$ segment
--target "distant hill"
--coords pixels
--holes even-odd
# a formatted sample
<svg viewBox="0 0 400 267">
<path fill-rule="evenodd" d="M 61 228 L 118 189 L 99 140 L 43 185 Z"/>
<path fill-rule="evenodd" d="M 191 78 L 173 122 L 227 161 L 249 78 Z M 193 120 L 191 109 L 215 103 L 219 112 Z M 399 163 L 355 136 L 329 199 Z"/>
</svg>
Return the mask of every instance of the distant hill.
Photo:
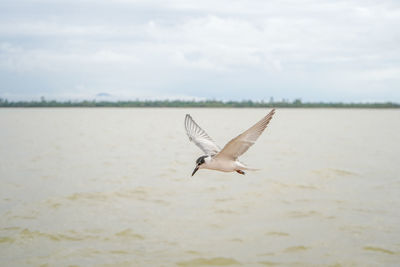
<svg viewBox="0 0 400 267">
<path fill-rule="evenodd" d="M 112 97 L 112 95 L 111 94 L 102 92 L 103 93 L 99 93 L 95 96 L 98 97 Z"/>
</svg>

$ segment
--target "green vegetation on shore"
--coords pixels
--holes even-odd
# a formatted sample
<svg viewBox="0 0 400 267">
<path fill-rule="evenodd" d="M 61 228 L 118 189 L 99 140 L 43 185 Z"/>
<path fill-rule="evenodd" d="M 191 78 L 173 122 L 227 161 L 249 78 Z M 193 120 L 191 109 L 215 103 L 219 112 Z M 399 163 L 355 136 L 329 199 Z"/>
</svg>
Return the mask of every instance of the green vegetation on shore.
<svg viewBox="0 0 400 267">
<path fill-rule="evenodd" d="M 291 102 L 285 100 L 279 101 L 268 101 L 270 102 L 245 100 L 241 101 L 227 101 L 211 100 L 197 101 L 193 100 L 189 101 L 183 100 L 155 100 L 105 101 L 98 100 L 86 101 L 64 101 L 46 100 L 42 97 L 40 101 L 10 101 L 0 98 L 0 107 L 84 107 L 180 107 L 231 108 L 270 108 L 274 107 L 279 108 L 400 108 L 400 104 L 392 102 L 378 103 L 353 103 L 331 102 L 302 102 L 299 98 Z"/>
</svg>

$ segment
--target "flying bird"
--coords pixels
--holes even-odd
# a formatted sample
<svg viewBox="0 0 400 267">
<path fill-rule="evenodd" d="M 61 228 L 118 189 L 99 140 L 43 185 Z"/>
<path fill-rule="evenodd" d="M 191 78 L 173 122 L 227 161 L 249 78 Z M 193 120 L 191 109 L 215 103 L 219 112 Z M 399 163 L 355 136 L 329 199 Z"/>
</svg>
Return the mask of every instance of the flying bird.
<svg viewBox="0 0 400 267">
<path fill-rule="evenodd" d="M 189 114 L 186 114 L 185 121 L 184 123 L 189 140 L 194 142 L 205 154 L 196 160 L 196 166 L 192 174 L 192 176 L 200 169 L 208 169 L 226 172 L 233 172 L 235 171 L 240 174 L 245 174 L 244 170 L 256 170 L 246 166 L 244 163 L 240 162 L 238 158 L 242 155 L 251 147 L 266 128 L 275 113 L 275 109 L 272 109 L 268 114 L 250 128 L 227 143 L 222 150 L 220 148 L 214 141 L 192 118 Z"/>
</svg>

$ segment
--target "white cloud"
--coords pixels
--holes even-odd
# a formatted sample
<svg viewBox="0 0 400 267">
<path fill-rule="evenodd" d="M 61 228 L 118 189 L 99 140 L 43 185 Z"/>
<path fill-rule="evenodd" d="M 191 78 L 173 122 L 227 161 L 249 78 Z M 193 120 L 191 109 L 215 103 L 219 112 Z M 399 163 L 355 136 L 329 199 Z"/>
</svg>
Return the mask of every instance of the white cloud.
<svg viewBox="0 0 400 267">
<path fill-rule="evenodd" d="M 398 82 L 400 81 L 400 67 L 397 67 L 393 68 L 384 68 L 378 69 L 368 70 L 362 73 L 361 72 L 360 79 L 363 80 L 384 81 L 390 80 L 394 80 Z"/>
</svg>

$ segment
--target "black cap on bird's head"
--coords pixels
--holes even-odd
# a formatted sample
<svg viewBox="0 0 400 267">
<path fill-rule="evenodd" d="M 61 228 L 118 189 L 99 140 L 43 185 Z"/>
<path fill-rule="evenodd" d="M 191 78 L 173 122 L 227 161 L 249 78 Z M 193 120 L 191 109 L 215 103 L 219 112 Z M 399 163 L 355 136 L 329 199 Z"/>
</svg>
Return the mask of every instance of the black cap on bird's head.
<svg viewBox="0 0 400 267">
<path fill-rule="evenodd" d="M 192 176 L 196 173 L 200 166 L 205 163 L 205 158 L 209 156 L 205 155 L 200 157 L 196 160 L 196 166 L 192 174 Z"/>
</svg>

